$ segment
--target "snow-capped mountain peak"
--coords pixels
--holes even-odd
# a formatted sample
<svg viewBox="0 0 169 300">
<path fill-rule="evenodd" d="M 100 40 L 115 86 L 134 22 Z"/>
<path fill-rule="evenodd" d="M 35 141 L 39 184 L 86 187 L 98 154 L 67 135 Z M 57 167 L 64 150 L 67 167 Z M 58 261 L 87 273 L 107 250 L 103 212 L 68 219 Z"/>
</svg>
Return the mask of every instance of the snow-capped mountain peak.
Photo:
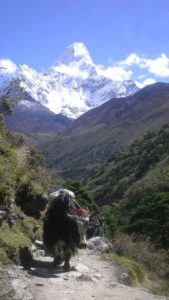
<svg viewBox="0 0 169 300">
<path fill-rule="evenodd" d="M 15 76 L 22 81 L 23 79 L 23 81 L 26 80 L 34 80 L 34 78 L 38 76 L 38 72 L 35 70 L 34 70 L 25 64 L 21 65 L 19 65 L 19 67 L 17 69 Z"/>
<path fill-rule="evenodd" d="M 93 63 L 87 48 L 86 47 L 83 43 L 73 43 L 73 44 L 68 46 L 65 52 L 59 58 L 57 62 L 57 64 L 64 64 L 62 65 L 73 64 L 71 63 L 82 61 L 86 63 L 87 64 L 93 64 Z"/>
<path fill-rule="evenodd" d="M 102 104 L 112 98 L 124 97 L 133 94 L 139 89 L 133 81 L 114 81 L 99 72 L 99 67 L 94 64 L 87 49 L 83 43 L 74 43 L 68 47 L 62 56 L 58 59 L 56 64 L 51 67 L 48 72 L 40 73 L 26 65 L 19 66 L 14 76 L 14 79 L 19 79 L 18 84 L 25 89 L 26 94 L 56 114 L 62 114 L 70 118 L 76 118 L 88 110 Z M 6 81 L 5 85 L 4 94 L 8 83 Z M 3 95 L 3 86 L 0 91 Z"/>
</svg>

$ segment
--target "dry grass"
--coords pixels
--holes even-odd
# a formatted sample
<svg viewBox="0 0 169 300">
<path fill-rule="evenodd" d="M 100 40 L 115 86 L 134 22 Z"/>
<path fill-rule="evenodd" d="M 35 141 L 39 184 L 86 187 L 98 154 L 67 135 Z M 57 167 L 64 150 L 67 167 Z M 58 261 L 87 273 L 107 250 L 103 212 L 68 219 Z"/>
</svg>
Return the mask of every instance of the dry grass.
<svg viewBox="0 0 169 300">
<path fill-rule="evenodd" d="M 156 249 L 154 245 L 151 244 L 149 240 L 141 241 L 135 241 L 132 236 L 124 235 L 120 235 L 115 238 L 114 237 L 113 243 L 115 252 L 121 256 L 124 256 L 132 258 L 141 263 L 149 270 L 156 273 L 160 278 L 164 278 L 168 275 L 169 271 L 169 257 L 168 252 L 162 249 Z"/>
<path fill-rule="evenodd" d="M 110 254 L 110 259 L 111 259 L 118 263 L 119 266 L 131 275 L 130 280 L 132 285 L 134 284 L 138 285 L 139 283 L 150 290 L 155 294 L 169 296 L 169 288 L 168 284 L 169 272 L 169 253 L 162 249 L 157 249 L 149 240 L 141 241 L 136 241 L 135 237 L 130 236 L 123 234 L 114 238 L 113 242 L 115 254 Z"/>
</svg>

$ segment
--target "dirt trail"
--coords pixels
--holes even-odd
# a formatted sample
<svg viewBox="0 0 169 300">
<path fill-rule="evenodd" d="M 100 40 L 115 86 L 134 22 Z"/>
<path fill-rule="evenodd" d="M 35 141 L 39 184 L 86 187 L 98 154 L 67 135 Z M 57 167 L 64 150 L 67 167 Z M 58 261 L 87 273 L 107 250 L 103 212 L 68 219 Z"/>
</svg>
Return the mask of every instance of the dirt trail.
<svg viewBox="0 0 169 300">
<path fill-rule="evenodd" d="M 132 288 L 123 284 L 120 284 L 116 276 L 116 266 L 108 260 L 104 259 L 88 250 L 80 250 L 79 254 L 72 259 L 71 258 L 71 263 L 76 269 L 66 273 L 62 271 L 62 266 L 55 268 L 53 267 L 51 258 L 39 256 L 36 260 L 35 266 L 29 271 L 20 270 L 20 276 L 24 281 L 31 295 L 20 298 L 25 300 L 29 299 L 40 300 L 87 300 L 91 299 L 102 300 L 148 300 L 159 299 L 163 300 L 169 298 L 165 297 L 159 297 L 154 295 L 142 288 Z"/>
</svg>

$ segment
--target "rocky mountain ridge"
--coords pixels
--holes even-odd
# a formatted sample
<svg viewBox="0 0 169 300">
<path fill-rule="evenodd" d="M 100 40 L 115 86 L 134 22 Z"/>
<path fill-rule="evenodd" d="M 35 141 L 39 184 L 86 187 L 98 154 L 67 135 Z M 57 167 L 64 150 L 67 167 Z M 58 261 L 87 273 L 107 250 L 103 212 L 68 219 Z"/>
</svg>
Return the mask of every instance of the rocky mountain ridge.
<svg viewBox="0 0 169 300">
<path fill-rule="evenodd" d="M 115 81 L 105 76 L 99 67 L 94 64 L 87 49 L 83 43 L 75 43 L 67 47 L 64 53 L 50 69 L 44 73 L 40 73 L 26 65 L 20 65 L 17 70 L 12 79 L 6 81 L 2 86 L 0 90 L 0 94 L 4 95 L 9 85 L 14 79 L 16 88 L 22 87 L 26 93 L 25 98 L 20 103 L 25 106 L 25 108 L 33 106 L 29 99 L 31 98 L 55 114 L 62 114 L 68 118 L 75 119 L 87 111 L 100 105 L 112 98 L 125 97 L 134 93 L 139 89 L 134 82 L 130 80 L 126 81 Z M 12 93 L 16 93 L 14 89 Z M 26 103 L 25 100 L 29 100 Z"/>
</svg>

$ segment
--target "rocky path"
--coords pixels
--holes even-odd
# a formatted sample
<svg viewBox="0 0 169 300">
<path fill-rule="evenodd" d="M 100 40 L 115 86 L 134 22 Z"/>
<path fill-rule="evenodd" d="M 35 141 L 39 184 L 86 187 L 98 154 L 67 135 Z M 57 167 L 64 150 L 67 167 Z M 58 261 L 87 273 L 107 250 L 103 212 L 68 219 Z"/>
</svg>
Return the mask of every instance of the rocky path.
<svg viewBox="0 0 169 300">
<path fill-rule="evenodd" d="M 132 288 L 119 281 L 117 274 L 117 268 L 114 264 L 89 250 L 85 249 L 86 250 L 80 250 L 78 255 L 71 259 L 71 264 L 75 269 L 67 273 L 62 271 L 62 265 L 56 268 L 52 267 L 52 260 L 50 257 L 40 256 L 36 256 L 34 265 L 28 272 L 17 268 L 15 278 L 13 278 L 13 287 L 15 290 L 15 295 L 14 299 L 21 300 L 65 300 L 88 300 L 92 299 L 101 300 L 145 300 L 162 299 L 160 300 L 169 299 L 166 297 L 159 297 L 154 295 L 142 288 Z"/>
<path fill-rule="evenodd" d="M 73 259 L 72 263 L 76 271 L 71 271 L 67 273 L 62 273 L 61 268 L 55 269 L 45 267 L 45 261 L 42 269 L 35 268 L 32 272 L 37 275 L 29 277 L 28 281 L 30 288 L 33 292 L 35 300 L 43 300 L 41 299 L 50 300 L 87 300 L 91 299 L 104 300 L 138 300 L 165 299 L 165 297 L 156 297 L 145 290 L 140 288 L 132 288 L 118 282 L 116 275 L 116 267 L 108 261 L 103 259 L 98 255 L 91 254 L 90 251 L 82 250 L 80 254 Z M 43 258 L 46 262 L 48 265 L 49 258 Z"/>
</svg>

